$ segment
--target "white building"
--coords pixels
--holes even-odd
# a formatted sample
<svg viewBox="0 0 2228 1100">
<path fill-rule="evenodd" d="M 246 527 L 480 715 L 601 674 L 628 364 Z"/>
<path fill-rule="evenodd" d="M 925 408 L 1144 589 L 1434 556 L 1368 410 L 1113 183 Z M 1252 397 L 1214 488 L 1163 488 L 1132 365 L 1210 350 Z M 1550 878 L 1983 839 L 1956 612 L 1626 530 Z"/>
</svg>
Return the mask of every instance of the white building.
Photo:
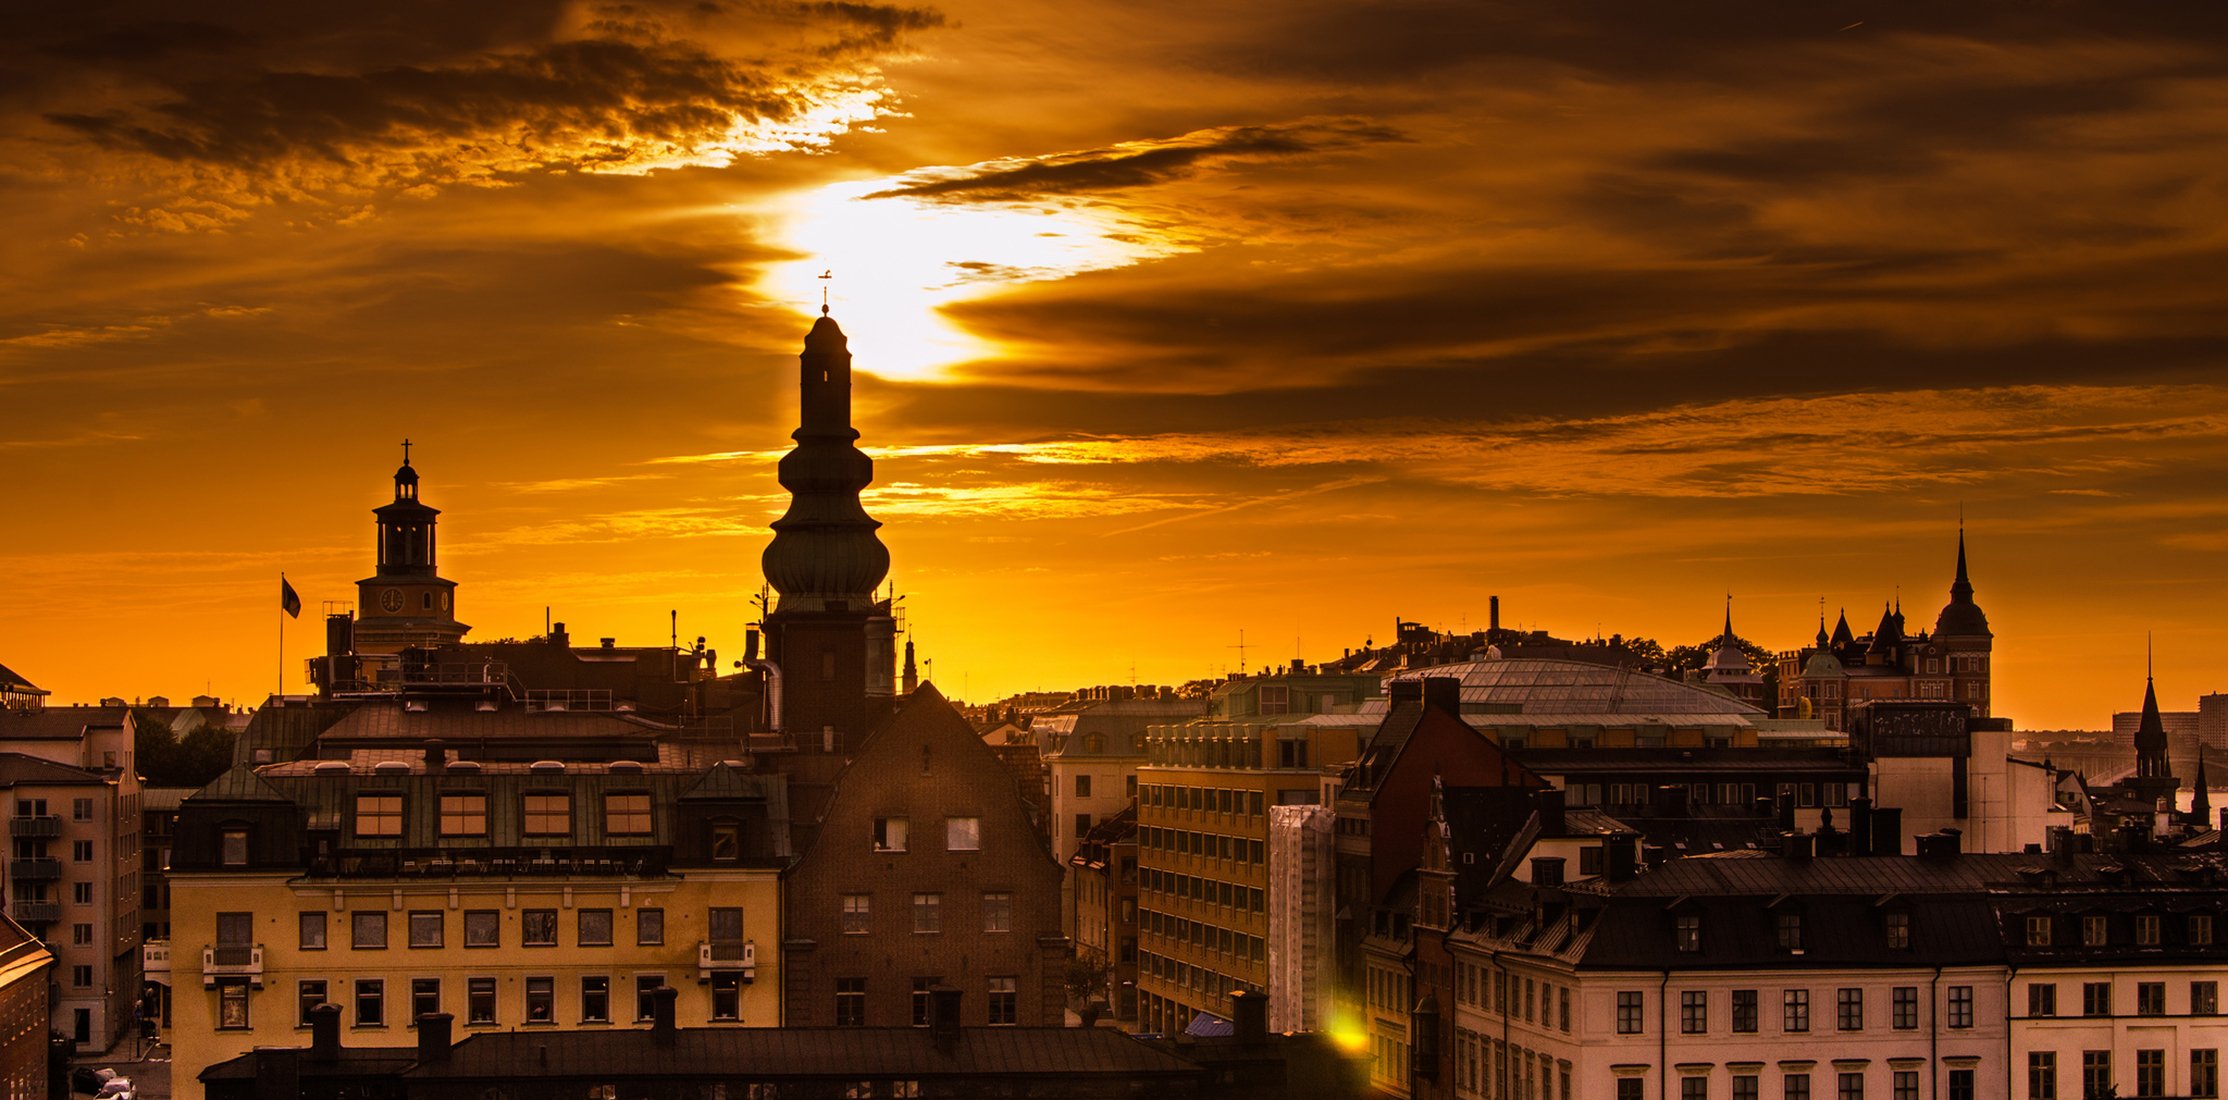
<svg viewBox="0 0 2228 1100">
<path fill-rule="evenodd" d="M 1332 833 L 1337 815 L 1327 806 L 1289 805 L 1269 807 L 1268 839 L 1269 885 L 1267 945 L 1268 979 L 1267 1025 L 1272 1032 L 1318 1031 L 1325 1028 L 1335 986 L 1335 862 Z"/>
</svg>

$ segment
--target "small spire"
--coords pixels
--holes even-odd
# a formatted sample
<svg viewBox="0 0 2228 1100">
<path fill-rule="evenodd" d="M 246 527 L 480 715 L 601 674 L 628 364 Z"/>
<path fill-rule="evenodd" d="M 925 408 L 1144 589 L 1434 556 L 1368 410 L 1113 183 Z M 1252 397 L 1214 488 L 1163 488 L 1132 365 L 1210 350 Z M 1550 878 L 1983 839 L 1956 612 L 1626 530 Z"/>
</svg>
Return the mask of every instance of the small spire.
<svg viewBox="0 0 2228 1100">
<path fill-rule="evenodd" d="M 1728 591 L 1725 597 L 1725 612 L 1723 633 L 1720 640 L 1725 644 L 1731 644 L 1734 635 L 1730 617 L 1730 611 L 1732 596 Z"/>
</svg>

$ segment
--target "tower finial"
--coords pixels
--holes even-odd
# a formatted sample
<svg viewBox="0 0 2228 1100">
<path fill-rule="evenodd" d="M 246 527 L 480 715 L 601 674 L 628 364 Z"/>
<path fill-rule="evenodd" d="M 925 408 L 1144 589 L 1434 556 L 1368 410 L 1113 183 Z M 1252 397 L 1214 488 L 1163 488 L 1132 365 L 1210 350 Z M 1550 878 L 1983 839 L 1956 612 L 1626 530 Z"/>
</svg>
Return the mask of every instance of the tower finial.
<svg viewBox="0 0 2228 1100">
<path fill-rule="evenodd" d="M 829 288 L 832 281 L 832 269 L 824 269 L 823 273 L 817 278 L 822 281 L 823 297 L 822 316 L 829 316 Z"/>
<path fill-rule="evenodd" d="M 405 437 L 401 444 L 403 451 L 403 466 L 410 466 L 410 450 L 412 446 L 412 441 Z"/>
</svg>

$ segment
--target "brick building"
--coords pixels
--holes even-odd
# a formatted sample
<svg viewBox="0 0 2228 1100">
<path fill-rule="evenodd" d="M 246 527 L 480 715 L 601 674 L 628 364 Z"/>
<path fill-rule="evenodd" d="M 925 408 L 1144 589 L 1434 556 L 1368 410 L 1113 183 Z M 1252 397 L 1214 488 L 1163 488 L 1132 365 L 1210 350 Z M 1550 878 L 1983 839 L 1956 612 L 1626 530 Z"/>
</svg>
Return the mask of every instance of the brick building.
<svg viewBox="0 0 2228 1100">
<path fill-rule="evenodd" d="M 782 1024 L 793 1027 L 927 1025 L 931 987 L 948 985 L 967 993 L 965 1025 L 1057 1025 L 1063 1013 L 1062 971 L 1069 943 L 1060 933 L 1060 870 L 1035 827 L 1008 768 L 932 684 L 895 701 L 842 770 L 809 844 L 784 879 L 786 982 Z"/>
</svg>

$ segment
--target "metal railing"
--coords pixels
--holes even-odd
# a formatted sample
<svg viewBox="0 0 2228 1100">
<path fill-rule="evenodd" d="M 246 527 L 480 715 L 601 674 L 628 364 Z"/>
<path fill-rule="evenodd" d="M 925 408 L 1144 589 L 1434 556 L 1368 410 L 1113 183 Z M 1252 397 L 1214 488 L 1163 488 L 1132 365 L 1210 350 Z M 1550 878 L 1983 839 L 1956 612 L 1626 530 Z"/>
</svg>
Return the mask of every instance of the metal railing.
<svg viewBox="0 0 2228 1100">
<path fill-rule="evenodd" d="M 47 814 L 43 815 L 15 815 L 10 822 L 10 835 L 17 839 L 52 839 L 61 836 L 62 820 L 58 815 Z"/>
<path fill-rule="evenodd" d="M 15 858 L 9 865 L 9 878 L 19 881 L 58 881 L 62 876 L 62 866 L 60 860 L 50 857 Z"/>
</svg>

